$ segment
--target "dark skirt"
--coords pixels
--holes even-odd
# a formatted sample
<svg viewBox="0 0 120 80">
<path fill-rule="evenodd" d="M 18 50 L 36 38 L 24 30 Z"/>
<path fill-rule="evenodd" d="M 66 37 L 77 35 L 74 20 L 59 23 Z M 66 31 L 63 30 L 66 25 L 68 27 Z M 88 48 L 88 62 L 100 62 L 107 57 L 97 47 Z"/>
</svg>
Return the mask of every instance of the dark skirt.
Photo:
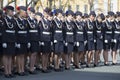
<svg viewBox="0 0 120 80">
<path fill-rule="evenodd" d="M 19 55 L 28 53 L 28 48 L 27 43 L 20 43 L 20 48 L 16 48 L 16 54 Z"/>
<path fill-rule="evenodd" d="M 84 49 L 84 47 L 85 49 L 84 42 L 79 42 L 80 45 L 77 47 L 78 51 L 78 52 L 86 50 Z"/>
<path fill-rule="evenodd" d="M 120 42 L 117 41 L 116 43 L 112 42 L 112 50 L 116 51 L 117 50 L 120 48 Z"/>
<path fill-rule="evenodd" d="M 63 53 L 64 51 L 64 46 L 63 42 L 58 42 L 54 44 L 54 52 L 57 53 Z"/>
<path fill-rule="evenodd" d="M 94 41 L 88 41 L 87 44 L 87 50 L 95 50 L 95 45 Z"/>
<path fill-rule="evenodd" d="M 105 43 L 103 44 L 104 46 L 104 50 L 108 50 L 112 49 L 112 43 L 110 39 L 108 42 L 108 43 L 103 42 Z"/>
<path fill-rule="evenodd" d="M 6 42 L 7 46 L 6 48 L 3 48 L 3 55 L 15 55 L 15 51 L 16 47 L 15 49 L 15 43 L 7 43 Z"/>
<path fill-rule="evenodd" d="M 30 46 L 29 50 L 31 53 L 38 52 L 39 52 L 39 42 L 35 41 L 29 43 L 32 45 Z"/>
<path fill-rule="evenodd" d="M 97 39 L 96 44 L 96 50 L 102 50 L 103 48 L 103 40 Z"/>
<path fill-rule="evenodd" d="M 66 47 L 66 53 L 72 53 L 74 49 L 74 43 L 68 43 L 68 45 Z"/>
<path fill-rule="evenodd" d="M 50 53 L 51 51 L 51 42 L 44 42 L 43 41 L 44 45 L 41 45 L 41 51 L 43 54 L 46 53 Z"/>
<path fill-rule="evenodd" d="M 3 52 L 2 43 L 0 43 L 0 54 L 1 56 Z"/>
</svg>

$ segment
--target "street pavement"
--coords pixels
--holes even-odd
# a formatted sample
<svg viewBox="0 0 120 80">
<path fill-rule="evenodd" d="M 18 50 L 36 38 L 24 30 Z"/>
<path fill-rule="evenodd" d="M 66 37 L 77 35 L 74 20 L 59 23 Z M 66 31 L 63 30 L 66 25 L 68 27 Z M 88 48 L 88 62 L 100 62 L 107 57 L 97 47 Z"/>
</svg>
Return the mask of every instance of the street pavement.
<svg viewBox="0 0 120 80">
<path fill-rule="evenodd" d="M 34 75 L 22 76 L 24 77 L 16 76 L 15 78 L 9 79 L 4 78 L 4 77 L 1 73 L 0 76 L 0 80 L 120 80 L 120 57 L 118 54 L 118 65 L 103 66 L 103 59 L 101 56 L 101 61 L 100 66 L 96 67 L 89 68 L 85 68 L 85 65 L 81 67 L 84 67 L 81 69 L 76 69 L 70 68 L 72 69 L 68 71 L 66 70 L 62 72 L 56 72 L 52 71 L 51 73 L 41 73 L 39 70 L 38 74 Z M 111 61 L 111 57 L 109 56 L 110 61 L 110 65 L 112 63 Z"/>
</svg>

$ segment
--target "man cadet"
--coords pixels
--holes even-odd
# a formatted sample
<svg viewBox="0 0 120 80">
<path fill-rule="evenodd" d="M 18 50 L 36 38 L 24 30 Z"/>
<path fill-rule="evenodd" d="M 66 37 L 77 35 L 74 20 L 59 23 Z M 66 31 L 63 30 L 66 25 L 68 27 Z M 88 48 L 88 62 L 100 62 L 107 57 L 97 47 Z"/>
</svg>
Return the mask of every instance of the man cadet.
<svg viewBox="0 0 120 80">
<path fill-rule="evenodd" d="M 84 34 L 85 34 L 84 23 L 82 19 L 82 12 L 78 11 L 75 13 L 76 18 L 75 23 L 75 43 L 76 49 L 76 53 L 74 53 L 74 60 L 75 68 L 81 68 L 81 65 L 80 67 L 79 62 L 83 56 L 84 52 L 84 47 L 85 49 L 84 44 L 85 39 Z"/>
<path fill-rule="evenodd" d="M 17 46 L 16 52 L 17 66 L 18 69 L 17 70 L 18 75 L 21 76 L 25 76 L 26 74 L 24 69 L 25 63 L 24 64 L 25 60 L 25 55 L 29 52 L 27 51 L 28 49 L 28 39 L 29 41 L 28 34 L 28 24 L 25 18 L 26 18 L 27 14 L 27 8 L 24 6 L 20 6 L 18 7 L 17 8 L 18 12 L 16 21 L 17 25 L 16 27 L 17 29 L 17 36 L 16 34 L 17 39 L 16 48 Z"/>
<path fill-rule="evenodd" d="M 54 56 L 54 60 L 55 64 L 54 62 L 55 66 L 55 69 L 53 69 L 57 72 L 62 71 L 62 69 L 60 67 L 60 61 L 61 55 L 64 51 L 64 45 L 63 40 L 64 42 L 64 38 L 63 35 L 64 37 L 63 32 L 63 24 L 62 19 L 61 21 L 63 11 L 60 9 L 56 9 L 56 15 L 55 13 L 56 17 L 53 21 L 53 37 L 54 41 L 53 39 L 54 45 L 54 54 L 55 52 Z"/>
<path fill-rule="evenodd" d="M 95 44 L 94 46 L 95 42 L 94 44 L 95 40 L 94 41 L 95 37 L 94 39 L 95 35 L 94 37 L 95 23 L 95 19 L 96 15 L 94 11 L 91 11 L 89 15 L 89 19 L 86 24 L 87 24 L 87 29 L 86 27 L 87 33 L 87 47 L 88 51 L 87 56 L 87 63 L 86 67 L 90 67 L 90 64 L 93 57 L 93 53 L 95 49 Z"/>
<path fill-rule="evenodd" d="M 108 66 L 109 65 L 108 62 L 108 51 L 113 48 L 112 45 L 113 47 L 112 43 L 113 45 L 113 28 L 115 27 L 114 22 L 114 12 L 110 11 L 108 13 L 109 18 L 104 22 L 104 51 L 103 55 L 104 59 L 104 65 Z M 116 42 L 116 41 L 115 40 L 115 42 Z"/>
<path fill-rule="evenodd" d="M 119 48 L 120 41 L 119 43 L 120 35 L 120 12 L 117 12 L 116 15 L 116 20 L 115 18 L 113 25 L 114 23 L 114 28 L 112 29 L 114 29 L 113 42 L 113 47 L 112 60 L 112 65 L 116 65 L 117 63 L 117 51 Z"/>
<path fill-rule="evenodd" d="M 39 51 L 39 35 L 37 21 L 35 18 L 35 11 L 33 7 L 29 7 L 31 8 L 28 8 L 28 15 L 29 17 L 27 19 L 29 30 L 29 41 L 28 46 L 30 53 L 30 68 L 29 73 L 32 74 L 36 74 L 35 69 L 34 71 L 34 67 L 35 65 L 37 52 Z"/>
<path fill-rule="evenodd" d="M 71 55 L 72 51 L 73 53 L 74 41 L 74 25 L 75 27 L 73 20 L 74 12 L 72 10 L 68 10 L 66 13 L 66 21 L 64 22 L 64 26 L 65 30 L 64 28 L 65 32 L 65 69 L 68 70 L 70 69 Z"/>
<path fill-rule="evenodd" d="M 100 54 L 103 48 L 103 22 L 105 19 L 105 17 L 103 13 L 102 13 L 98 15 L 96 19 L 95 26 L 96 24 L 95 31 L 96 35 L 95 33 L 96 39 L 96 46 L 95 44 L 96 48 L 95 51 L 96 49 L 94 56 L 94 67 L 98 66 L 98 61 L 100 57 Z"/>
<path fill-rule="evenodd" d="M 40 32 L 41 36 L 40 34 L 41 40 L 40 38 L 41 42 L 41 46 L 42 58 L 42 72 L 44 73 L 48 73 L 51 71 L 49 70 L 48 69 L 48 63 L 49 55 L 51 52 L 51 40 L 52 36 L 51 31 L 51 25 L 48 19 L 49 15 L 49 14 L 51 11 L 51 9 L 47 8 L 45 8 L 43 12 L 44 17 L 41 21 L 41 24 L 39 25 L 40 27 Z"/>
<path fill-rule="evenodd" d="M 2 40 L 3 54 L 3 59 L 4 69 L 5 73 L 4 73 L 6 78 L 11 78 L 15 76 L 13 75 L 11 70 L 12 68 L 12 56 L 15 55 L 15 49 L 16 35 L 16 26 L 15 21 L 13 17 L 14 13 L 13 15 L 14 7 L 10 6 L 7 6 L 3 9 L 5 10 L 5 14 L 6 14 L 4 19 L 4 23 L 5 23 L 3 27 Z"/>
</svg>

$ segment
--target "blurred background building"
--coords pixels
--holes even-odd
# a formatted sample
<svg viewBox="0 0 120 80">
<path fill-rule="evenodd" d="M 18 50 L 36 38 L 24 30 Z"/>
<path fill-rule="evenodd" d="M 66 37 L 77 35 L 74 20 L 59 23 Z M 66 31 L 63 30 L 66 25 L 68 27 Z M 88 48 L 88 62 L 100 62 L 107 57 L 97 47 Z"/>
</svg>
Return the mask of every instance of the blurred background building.
<svg viewBox="0 0 120 80">
<path fill-rule="evenodd" d="M 74 11 L 78 11 L 78 10 L 85 13 L 88 13 L 92 10 L 96 11 L 96 13 L 98 13 L 102 12 L 106 14 L 108 11 L 112 11 L 117 12 L 115 11 L 120 11 L 120 0 L 0 0 L 0 8 L 2 8 L 6 6 L 6 5 L 10 5 L 14 6 L 14 7 L 23 5 L 28 7 L 30 6 L 34 7 L 37 11 L 41 11 L 46 7 L 50 7 L 51 9 L 60 8 L 64 10 L 65 11 L 69 9 L 72 9 Z"/>
</svg>

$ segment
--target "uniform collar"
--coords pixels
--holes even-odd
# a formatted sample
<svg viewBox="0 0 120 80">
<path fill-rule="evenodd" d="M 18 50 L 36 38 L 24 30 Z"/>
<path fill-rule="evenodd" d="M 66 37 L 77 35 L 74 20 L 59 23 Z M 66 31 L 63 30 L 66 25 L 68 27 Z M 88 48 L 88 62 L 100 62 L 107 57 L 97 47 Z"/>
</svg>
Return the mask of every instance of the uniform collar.
<svg viewBox="0 0 120 80">
<path fill-rule="evenodd" d="M 6 16 L 10 19 L 12 19 L 12 17 L 8 15 Z"/>
</svg>

